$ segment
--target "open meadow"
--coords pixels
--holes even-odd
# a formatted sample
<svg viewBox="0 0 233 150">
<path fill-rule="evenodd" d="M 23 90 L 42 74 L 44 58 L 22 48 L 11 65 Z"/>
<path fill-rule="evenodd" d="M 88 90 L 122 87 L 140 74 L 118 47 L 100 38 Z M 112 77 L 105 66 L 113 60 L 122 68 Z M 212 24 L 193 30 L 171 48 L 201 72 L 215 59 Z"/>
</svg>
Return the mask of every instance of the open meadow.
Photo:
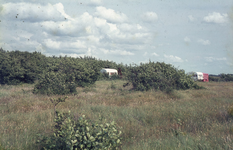
<svg viewBox="0 0 233 150">
<path fill-rule="evenodd" d="M 69 94 L 65 102 L 58 104 L 56 108 L 62 112 L 66 112 L 70 111 L 77 118 L 84 114 L 89 120 L 98 120 L 99 114 L 110 121 L 115 120 L 116 124 L 121 127 L 122 135 L 122 150 L 129 150 L 178 149 L 223 149 L 228 150 L 233 149 L 233 117 L 229 115 L 230 106 L 233 106 L 233 82 L 207 82 L 209 83 L 200 82 L 197 84 L 205 87 L 205 89 L 196 90 L 192 89 L 188 90 L 175 90 L 169 94 L 159 91 L 150 90 L 145 92 L 135 91 L 129 86 L 123 88 L 123 84 L 127 81 L 121 80 L 115 80 L 111 81 L 97 81 L 94 86 L 83 88 L 77 87 L 78 94 Z M 40 146 L 36 144 L 38 133 L 49 135 L 52 131 L 54 115 L 53 106 L 49 99 L 52 97 L 41 95 L 36 95 L 32 93 L 35 84 L 23 84 L 15 86 L 9 85 L 0 85 L 0 150 L 6 149 L 15 150 L 32 150 L 40 149 Z M 63 97 L 61 96 L 51 96 L 54 97 Z"/>
</svg>

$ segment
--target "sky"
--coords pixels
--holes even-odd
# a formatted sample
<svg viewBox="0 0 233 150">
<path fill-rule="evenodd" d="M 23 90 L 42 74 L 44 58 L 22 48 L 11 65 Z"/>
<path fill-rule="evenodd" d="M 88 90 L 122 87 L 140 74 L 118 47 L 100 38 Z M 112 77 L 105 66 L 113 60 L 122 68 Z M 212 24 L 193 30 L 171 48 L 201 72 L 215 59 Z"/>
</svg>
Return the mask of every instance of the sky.
<svg viewBox="0 0 233 150">
<path fill-rule="evenodd" d="M 164 62 L 173 66 L 186 72 L 197 71 L 212 74 L 228 73 L 233 74 L 233 1 L 231 0 L 170 0 L 59 0 L 0 0 L 0 46 L 5 50 L 11 51 L 15 50 L 32 52 L 36 51 L 48 56 L 65 56 L 78 57 L 91 56 L 100 59 L 113 61 L 117 63 L 130 64 L 135 64 L 146 63 L 150 61 L 159 62 Z"/>
</svg>

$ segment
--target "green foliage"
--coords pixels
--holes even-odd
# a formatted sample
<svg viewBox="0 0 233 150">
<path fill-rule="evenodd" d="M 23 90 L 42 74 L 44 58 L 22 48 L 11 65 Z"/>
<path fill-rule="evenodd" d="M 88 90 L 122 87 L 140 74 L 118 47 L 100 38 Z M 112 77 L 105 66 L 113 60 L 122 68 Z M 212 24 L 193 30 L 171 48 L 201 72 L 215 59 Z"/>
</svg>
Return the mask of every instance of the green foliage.
<svg viewBox="0 0 233 150">
<path fill-rule="evenodd" d="M 228 82 L 233 81 L 233 74 L 227 74 L 221 73 L 223 74 L 215 75 L 209 75 L 209 81 L 222 82 Z"/>
<path fill-rule="evenodd" d="M 109 74 L 108 74 L 104 72 L 105 73 L 100 73 L 98 80 L 109 80 Z"/>
<path fill-rule="evenodd" d="M 70 114 L 70 112 L 68 113 L 63 113 L 55 112 L 57 113 L 57 117 L 55 118 L 55 122 L 54 131 L 53 135 L 49 137 L 42 136 L 40 135 L 38 141 L 39 145 L 43 147 L 42 149 L 56 150 L 60 149 L 64 150 L 89 149 L 87 150 L 96 149 L 100 150 L 107 149 L 117 149 L 121 144 L 121 131 L 118 131 L 116 124 L 114 122 L 108 123 L 100 117 L 98 122 L 92 123 L 87 120 L 84 115 L 81 117 L 76 121 L 75 120 Z"/>
<path fill-rule="evenodd" d="M 46 57 L 40 53 L 36 52 L 31 53 L 27 52 L 14 51 L 8 52 L 1 50 L 0 53 L 0 84 L 9 84 L 14 85 L 22 83 L 34 83 L 34 82 L 46 67 Z"/>
<path fill-rule="evenodd" d="M 225 82 L 233 81 L 233 75 L 231 74 L 221 74 L 219 75 L 222 81 L 227 81 Z"/>
<path fill-rule="evenodd" d="M 84 87 L 88 86 L 93 85 L 98 78 L 99 74 L 100 74 L 98 68 L 93 65 L 89 62 L 85 62 L 82 60 L 73 58 L 63 57 L 58 58 L 54 57 L 49 59 L 49 66 L 48 68 L 49 72 L 44 72 L 35 86 L 33 93 L 38 94 L 36 93 L 51 95 L 57 94 L 58 95 L 62 95 L 72 93 L 76 93 L 76 87 L 79 86 Z"/>
<path fill-rule="evenodd" d="M 209 75 L 209 81 L 212 81 L 217 82 L 221 81 L 220 77 L 216 76 L 213 76 Z"/>
<path fill-rule="evenodd" d="M 12 51 L 5 51 L 2 49 L 0 49 L 0 84 L 12 84 L 14 85 L 24 83 L 33 83 L 39 79 L 41 83 L 41 76 L 45 76 L 46 72 L 58 72 L 65 74 L 69 78 L 75 77 L 75 85 L 83 87 L 88 86 L 95 83 L 96 80 L 110 79 L 106 75 L 100 74 L 101 68 L 121 68 L 123 75 L 126 71 L 127 66 L 121 64 L 117 64 L 111 61 L 98 60 L 92 57 L 76 58 L 66 57 L 68 56 L 62 57 L 47 57 L 38 52 L 28 53 L 30 52 Z"/>
<path fill-rule="evenodd" d="M 63 98 L 56 98 L 58 99 L 54 98 L 50 98 L 50 100 L 54 107 L 54 115 L 56 118 L 56 106 L 61 102 L 65 102 L 65 101 L 68 97 L 67 96 Z"/>
<path fill-rule="evenodd" d="M 110 76 L 111 81 L 112 80 L 115 80 L 120 79 L 120 76 L 116 74 L 114 74 Z"/>
<path fill-rule="evenodd" d="M 127 77 L 130 83 L 131 82 L 135 90 L 144 91 L 146 91 L 152 89 L 158 90 L 165 91 L 169 94 L 173 89 L 177 89 L 177 90 L 181 89 L 185 90 L 186 89 L 194 88 L 196 89 L 200 89 L 201 87 L 196 84 L 191 78 L 190 76 L 186 75 L 184 71 L 183 70 L 179 70 L 168 64 L 157 62 L 158 63 L 151 62 L 144 64 L 140 64 L 140 66 L 137 66 L 137 65 L 129 67 L 129 73 Z"/>
<path fill-rule="evenodd" d="M 114 74 L 110 76 L 108 75 L 110 74 L 108 74 L 104 72 L 105 73 L 100 73 L 98 80 L 115 80 L 120 79 L 120 76 L 116 74 Z"/>
<path fill-rule="evenodd" d="M 40 77 L 40 79 L 36 85 L 35 83 L 35 86 L 33 90 L 33 93 L 36 94 L 55 95 L 63 95 L 71 93 L 76 93 L 76 86 L 74 77 L 70 76 L 65 76 L 67 75 L 61 72 L 46 72 L 48 73 L 44 73 L 43 76 Z"/>
</svg>

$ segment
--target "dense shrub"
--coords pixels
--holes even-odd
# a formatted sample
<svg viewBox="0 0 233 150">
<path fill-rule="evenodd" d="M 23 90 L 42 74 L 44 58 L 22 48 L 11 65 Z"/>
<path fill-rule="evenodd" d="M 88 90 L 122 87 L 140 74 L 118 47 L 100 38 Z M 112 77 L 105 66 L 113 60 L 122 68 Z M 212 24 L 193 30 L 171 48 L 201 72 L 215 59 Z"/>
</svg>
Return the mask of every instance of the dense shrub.
<svg viewBox="0 0 233 150">
<path fill-rule="evenodd" d="M 111 81 L 112 80 L 115 80 L 120 79 L 120 76 L 116 74 L 114 74 L 110 76 Z"/>
<path fill-rule="evenodd" d="M 138 90 L 143 91 L 153 89 L 170 92 L 171 90 L 176 89 L 186 89 L 193 88 L 197 89 L 201 87 L 196 84 L 191 78 L 190 76 L 186 75 L 184 71 L 183 70 L 179 70 L 168 64 L 157 62 L 158 63 L 150 62 L 145 64 L 140 64 L 140 66 L 137 66 L 137 65 L 129 67 L 129 73 L 127 76 L 128 80 L 133 86 L 135 90 Z"/>
<path fill-rule="evenodd" d="M 40 53 L 36 52 L 31 53 L 27 52 L 14 51 L 8 52 L 7 50 L 7 52 L 1 49 L 0 52 L 0 84 L 9 84 L 7 85 L 14 84 L 12 85 L 23 83 L 34 83 L 35 81 L 38 77 L 38 75 L 42 73 L 45 69 L 47 65 L 46 57 Z"/>
<path fill-rule="evenodd" d="M 87 62 L 83 62 L 82 60 L 73 58 L 63 57 L 54 57 L 49 59 L 48 68 L 46 69 L 50 72 L 43 72 L 43 73 L 40 77 L 38 83 L 35 85 L 33 93 L 37 94 L 37 93 L 50 95 L 53 94 L 57 94 L 62 95 L 70 93 L 76 93 L 76 87 L 80 86 L 81 87 L 89 86 L 94 84 L 98 78 L 99 74 L 99 69 Z"/>
<path fill-rule="evenodd" d="M 221 74 L 219 75 L 221 79 L 222 80 L 227 82 L 232 81 L 233 81 L 233 74 Z"/>
<path fill-rule="evenodd" d="M 55 120 L 54 133 L 51 137 L 40 136 L 38 142 L 42 149 L 58 150 L 68 150 L 85 149 L 92 150 L 96 149 L 100 150 L 107 149 L 117 149 L 121 144 L 121 131 L 119 131 L 114 121 L 110 123 L 106 123 L 106 119 L 105 122 L 101 117 L 98 122 L 92 123 L 86 119 L 84 115 L 81 117 L 76 121 L 75 120 L 70 114 L 71 113 L 60 113 L 58 111 Z"/>
<path fill-rule="evenodd" d="M 33 93 L 36 94 L 55 95 L 63 95 L 71 93 L 76 93 L 76 86 L 74 76 L 70 75 L 71 76 L 68 76 L 65 74 L 59 71 L 60 72 L 47 72 L 43 74 L 40 78 L 40 79 L 36 85 L 35 83 L 35 86 L 33 90 Z"/>
<path fill-rule="evenodd" d="M 233 81 L 233 74 L 222 74 L 224 73 L 217 75 L 209 75 L 209 81 L 220 82 L 228 82 Z"/>
<path fill-rule="evenodd" d="M 114 74 L 110 76 L 108 75 L 110 74 L 103 72 L 105 73 L 100 73 L 98 80 L 115 80 L 120 79 L 120 76 L 116 74 Z"/>
<path fill-rule="evenodd" d="M 209 75 L 209 81 L 220 82 L 221 80 L 219 76 L 217 76 Z"/>
<path fill-rule="evenodd" d="M 115 62 L 102 60 L 98 60 L 92 57 L 76 58 L 67 57 L 67 56 L 63 57 L 59 56 L 60 57 L 47 57 L 37 52 L 32 53 L 19 51 L 5 51 L 2 49 L 0 49 L 0 84 L 14 84 L 29 83 L 33 83 L 38 80 L 40 76 L 44 76 L 45 72 L 55 72 L 60 71 L 68 75 L 73 72 L 75 76 L 75 82 L 77 86 L 85 87 L 95 83 L 96 80 L 103 80 L 108 79 L 107 77 L 100 73 L 101 68 L 121 68 L 123 75 L 127 70 L 127 66 L 120 64 L 116 64 Z"/>
<path fill-rule="evenodd" d="M 100 73 L 100 70 L 95 66 L 91 64 L 93 63 L 88 62 L 84 62 L 74 58 L 68 58 L 64 57 L 62 61 L 59 61 L 57 68 L 57 70 L 59 70 L 64 73 L 71 78 L 71 77 L 75 79 L 75 83 L 79 86 L 83 87 L 88 86 L 94 84 L 97 80 Z"/>
</svg>

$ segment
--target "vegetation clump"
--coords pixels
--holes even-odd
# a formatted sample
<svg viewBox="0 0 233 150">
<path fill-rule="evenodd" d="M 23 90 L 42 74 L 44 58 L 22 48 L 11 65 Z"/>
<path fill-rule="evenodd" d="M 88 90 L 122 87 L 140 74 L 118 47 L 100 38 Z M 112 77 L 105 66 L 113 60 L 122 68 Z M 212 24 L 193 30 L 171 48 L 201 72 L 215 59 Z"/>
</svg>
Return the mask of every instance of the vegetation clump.
<svg viewBox="0 0 233 150">
<path fill-rule="evenodd" d="M 75 77 L 75 82 L 76 86 L 84 87 L 95 83 L 95 81 L 109 78 L 109 76 L 107 75 L 100 74 L 101 68 L 121 68 L 124 73 L 126 67 L 122 64 L 117 64 L 111 61 L 98 60 L 92 57 L 86 57 L 82 58 L 82 57 L 73 58 L 65 56 L 65 57 L 60 56 L 58 57 L 52 56 L 54 57 L 47 57 L 39 52 L 32 52 L 34 53 L 27 52 L 17 51 L 19 50 L 13 51 L 6 51 L 1 48 L 0 51 L 0 84 L 15 85 L 25 83 L 35 83 L 39 80 L 43 80 L 43 76 L 48 72 L 50 73 L 54 72 L 55 73 L 57 72 L 65 74 L 67 76 L 71 77 L 71 76 Z M 42 79 L 41 78 L 42 75 Z"/>
<path fill-rule="evenodd" d="M 94 67 L 96 66 L 91 66 L 90 63 L 86 63 L 80 62 L 76 59 L 64 57 L 65 58 L 60 57 L 62 58 L 54 58 L 54 61 L 49 63 L 49 66 L 48 71 L 50 72 L 43 72 L 43 73 L 40 77 L 38 82 L 35 86 L 33 92 L 35 94 L 59 95 L 63 95 L 71 93 L 76 93 L 76 87 L 80 86 L 81 87 L 89 86 L 95 83 L 95 82 L 98 78 L 99 74 L 98 68 Z"/>
<path fill-rule="evenodd" d="M 26 83 L 34 83 L 37 79 L 40 73 L 41 74 L 46 68 L 47 64 L 47 60 L 45 56 L 40 53 L 36 52 L 31 53 L 27 52 L 15 51 L 7 52 L 1 49 L 0 50 L 0 84 L 17 85 L 17 84 Z"/>
<path fill-rule="evenodd" d="M 233 80 L 233 74 L 227 74 L 221 73 L 223 74 L 215 75 L 209 75 L 209 81 L 222 82 L 232 82 Z"/>
<path fill-rule="evenodd" d="M 85 115 L 83 115 L 76 120 L 71 116 L 70 111 L 67 113 L 61 113 L 56 111 L 54 122 L 55 122 L 54 131 L 53 135 L 48 137 L 43 135 L 37 135 L 39 136 L 37 141 L 39 145 L 42 149 L 51 150 L 55 150 L 59 149 L 66 150 L 87 149 L 91 150 L 116 149 L 121 145 L 121 132 L 114 122 L 108 123 L 100 115 L 99 121 L 92 123 L 86 119 Z M 57 98 L 56 102 L 64 102 L 58 99 Z"/>
<path fill-rule="evenodd" d="M 59 72 L 50 72 L 43 74 L 40 78 L 40 79 L 37 84 L 35 84 L 33 91 L 34 94 L 54 95 L 63 95 L 71 93 L 76 93 L 76 86 L 75 82 L 74 77 L 67 77 L 66 74 Z"/>
<path fill-rule="evenodd" d="M 184 90 L 192 88 L 199 89 L 202 88 L 196 84 L 191 78 L 190 76 L 186 75 L 184 71 L 183 70 L 179 70 L 173 67 L 172 65 L 158 62 L 157 63 L 153 62 L 151 62 L 144 64 L 140 64 L 140 66 L 134 65 L 136 66 L 129 67 L 129 73 L 127 77 L 129 82 L 132 83 L 133 86 L 135 90 L 144 91 L 146 91 L 152 89 L 170 92 L 174 89 L 178 89 L 176 90 L 182 89 Z"/>
</svg>

